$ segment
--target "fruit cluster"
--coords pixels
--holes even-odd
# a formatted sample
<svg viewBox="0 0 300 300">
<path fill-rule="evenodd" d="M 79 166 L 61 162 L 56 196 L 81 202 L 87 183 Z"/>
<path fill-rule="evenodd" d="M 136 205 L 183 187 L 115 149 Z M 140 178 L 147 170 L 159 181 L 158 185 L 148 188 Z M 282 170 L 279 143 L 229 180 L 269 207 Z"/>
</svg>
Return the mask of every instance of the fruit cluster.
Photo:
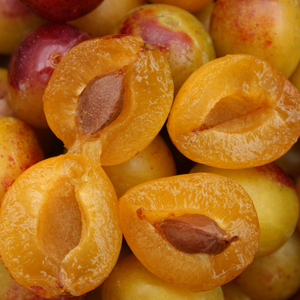
<svg viewBox="0 0 300 300">
<path fill-rule="evenodd" d="M 0 299 L 8 300 L 74 299 L 78 300 L 143 299 L 180 299 L 231 300 L 235 299 L 296 300 L 300 295 L 300 122 L 300 5 L 299 1 L 231 0 L 126 0 L 51 1 L 37 0 L 0 0 L 0 269 Z"/>
</svg>

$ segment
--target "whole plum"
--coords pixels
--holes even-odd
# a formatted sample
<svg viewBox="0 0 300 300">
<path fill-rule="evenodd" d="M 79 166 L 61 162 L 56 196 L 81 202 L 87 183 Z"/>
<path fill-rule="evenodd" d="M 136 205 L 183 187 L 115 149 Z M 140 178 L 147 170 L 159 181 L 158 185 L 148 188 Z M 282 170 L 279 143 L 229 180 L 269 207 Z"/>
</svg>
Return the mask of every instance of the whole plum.
<svg viewBox="0 0 300 300">
<path fill-rule="evenodd" d="M 18 117 L 34 127 L 41 128 L 49 128 L 44 114 L 43 105 L 43 94 L 49 80 L 55 68 L 65 54 L 73 47 L 81 42 L 90 38 L 88 34 L 70 25 L 62 23 L 49 23 L 41 26 L 32 31 L 25 37 L 22 40 L 12 55 L 9 66 L 8 71 L 9 103 L 14 112 Z"/>
<path fill-rule="evenodd" d="M 103 2 L 103 0 L 84 0 L 86 1 L 78 0 L 50 0 L 52 1 L 44 0 L 21 0 L 24 4 L 28 6 L 33 12 L 44 19 L 54 22 L 65 22 L 73 20 L 82 16 L 90 12 Z"/>
</svg>

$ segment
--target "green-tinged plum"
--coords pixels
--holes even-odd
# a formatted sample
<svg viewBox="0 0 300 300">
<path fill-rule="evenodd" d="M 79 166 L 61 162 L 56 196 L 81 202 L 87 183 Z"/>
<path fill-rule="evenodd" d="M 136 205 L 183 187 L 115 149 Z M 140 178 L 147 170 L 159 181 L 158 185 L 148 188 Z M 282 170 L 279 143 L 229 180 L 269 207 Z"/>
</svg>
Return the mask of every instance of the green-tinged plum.
<svg viewBox="0 0 300 300">
<path fill-rule="evenodd" d="M 6 54 L 10 55 L 15 49 L 19 43 L 30 31 L 39 26 L 47 22 L 35 14 L 19 0 L 0 0 L 0 54 Z"/>
<path fill-rule="evenodd" d="M 21 173 L 22 173 L 31 166 L 44 158 L 44 154 L 33 129 L 19 119 L 12 117 L 1 117 L 0 120 L 0 201 L 8 189 Z"/>
<path fill-rule="evenodd" d="M 288 299 L 298 291 L 300 287 L 300 233 L 296 230 L 292 236 L 279 250 L 269 255 L 255 259 L 253 263 L 237 277 L 234 281 L 251 299 L 260 300 L 284 300 Z"/>
<path fill-rule="evenodd" d="M 211 21 L 210 33 L 213 40 L 217 56 L 219 57 L 229 54 L 251 54 L 271 63 L 287 77 L 290 77 L 298 65 L 300 57 L 300 5 L 299 1 L 282 0 L 277 1 L 271 0 L 218 0 L 215 4 L 212 14 Z"/>
<path fill-rule="evenodd" d="M 138 7 L 127 13 L 117 26 L 117 30 L 119 34 L 132 34 L 141 36 L 147 42 L 162 52 L 167 59 L 170 65 L 174 82 L 175 94 L 190 74 L 204 64 L 215 58 L 215 52 L 211 38 L 200 21 L 192 14 L 178 7 L 161 4 L 150 4 Z"/>
<path fill-rule="evenodd" d="M 124 300 L 129 299 L 134 300 L 138 300 L 142 299 L 147 300 L 157 299 L 170 300 L 222 300 L 224 299 L 221 287 L 218 287 L 208 291 L 194 293 L 184 288 L 173 285 L 159 278 L 146 269 L 137 259 L 133 254 L 130 255 L 118 262 L 110 275 L 102 285 L 102 300 Z"/>
<path fill-rule="evenodd" d="M 259 243 L 259 247 L 255 257 L 263 256 L 271 253 L 277 250 L 287 241 L 294 231 L 296 227 L 299 214 L 299 201 L 294 184 L 288 175 L 274 163 L 272 163 L 259 167 L 235 170 L 221 169 L 198 164 L 193 167 L 191 172 L 208 172 L 225 176 L 234 180 L 241 185 L 245 189 L 252 199 L 258 215 L 261 233 Z"/>
<path fill-rule="evenodd" d="M 103 166 L 104 171 L 106 172 L 113 184 L 116 190 L 118 197 L 120 197 L 131 188 L 144 182 L 165 177 L 176 175 L 176 166 L 171 152 L 166 143 L 159 134 L 147 147 L 131 159 L 121 164 L 110 166 Z"/>
</svg>

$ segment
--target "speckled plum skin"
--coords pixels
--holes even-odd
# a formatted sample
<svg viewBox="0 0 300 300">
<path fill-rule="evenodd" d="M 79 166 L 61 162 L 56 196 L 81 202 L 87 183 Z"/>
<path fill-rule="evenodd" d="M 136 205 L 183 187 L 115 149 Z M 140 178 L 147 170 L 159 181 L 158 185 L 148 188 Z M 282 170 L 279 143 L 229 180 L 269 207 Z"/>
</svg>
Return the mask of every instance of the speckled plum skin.
<svg viewBox="0 0 300 300">
<path fill-rule="evenodd" d="M 217 56 L 220 57 L 229 54 L 234 54 L 245 53 L 254 55 L 272 64 L 287 77 L 290 77 L 297 66 L 300 58 L 300 4 L 298 1 L 282 0 L 218 0 L 215 4 L 212 12 L 210 28 L 210 33 L 214 43 Z"/>
<path fill-rule="evenodd" d="M 69 50 L 81 42 L 90 38 L 88 34 L 80 30 L 73 26 L 62 23 L 49 23 L 39 27 L 28 34 L 21 42 L 13 54 L 8 69 L 9 103 L 18 117 L 34 127 L 41 128 L 47 128 L 48 126 L 44 114 L 42 97 L 47 84 L 54 70 L 61 59 Z"/>
<path fill-rule="evenodd" d="M 44 159 L 44 154 L 35 134 L 32 128 L 22 121 L 13 117 L 2 117 L 0 120 L 0 202 L 8 189 L 19 175 L 22 173 L 32 165 Z"/>
<path fill-rule="evenodd" d="M 43 18 L 50 21 L 55 22 L 65 22 L 73 20 L 78 18 L 90 12 L 103 2 L 103 0 L 50 0 L 52 1 L 46 0 L 21 0 L 24 4 L 28 6 L 34 13 Z"/>
</svg>

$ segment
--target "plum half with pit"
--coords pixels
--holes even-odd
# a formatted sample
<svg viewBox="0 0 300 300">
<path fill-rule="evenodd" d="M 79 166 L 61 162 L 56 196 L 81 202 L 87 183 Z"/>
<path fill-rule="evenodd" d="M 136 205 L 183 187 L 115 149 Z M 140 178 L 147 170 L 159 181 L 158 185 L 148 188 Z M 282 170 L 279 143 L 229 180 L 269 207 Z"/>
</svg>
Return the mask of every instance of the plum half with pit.
<svg viewBox="0 0 300 300">
<path fill-rule="evenodd" d="M 21 42 L 13 54 L 8 69 L 9 104 L 17 116 L 24 121 L 34 127 L 39 128 L 48 128 L 43 109 L 43 97 L 44 91 L 53 72 L 57 65 L 65 54 L 72 48 L 81 42 L 90 38 L 89 34 L 70 25 L 62 23 L 48 23 L 37 28 L 29 33 Z"/>
<path fill-rule="evenodd" d="M 50 0 L 52 1 L 44 0 L 21 0 L 24 4 L 28 6 L 35 14 L 47 20 L 54 22 L 65 22 L 73 20 L 82 16 L 90 12 L 100 5 L 104 0 L 84 0 L 86 1 L 78 0 Z"/>
</svg>

